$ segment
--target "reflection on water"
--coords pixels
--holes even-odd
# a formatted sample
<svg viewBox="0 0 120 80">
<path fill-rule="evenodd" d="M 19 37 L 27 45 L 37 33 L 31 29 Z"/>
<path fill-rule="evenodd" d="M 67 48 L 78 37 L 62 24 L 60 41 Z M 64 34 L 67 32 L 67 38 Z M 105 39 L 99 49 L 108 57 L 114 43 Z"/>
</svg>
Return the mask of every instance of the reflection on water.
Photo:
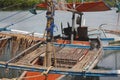
<svg viewBox="0 0 120 80">
<path fill-rule="evenodd" d="M 119 55 L 120 51 L 118 50 L 113 50 L 109 51 L 104 51 L 105 54 L 104 55 L 102 59 L 99 63 L 98 66 L 103 66 L 101 67 L 108 68 L 113 70 L 117 69 L 120 69 L 120 62 L 119 61 L 120 57 L 120 53 Z M 107 64 L 107 65 L 106 66 L 106 64 Z"/>
<path fill-rule="evenodd" d="M 104 55 L 102 60 L 99 62 L 98 66 L 100 66 L 106 69 L 110 69 L 114 70 L 118 69 L 119 71 L 120 67 L 120 51 L 118 50 L 114 51 L 116 50 L 113 50 L 109 51 L 105 51 L 105 55 Z M 120 80 L 120 79 L 119 75 L 118 77 L 100 77 L 100 80 Z"/>
</svg>

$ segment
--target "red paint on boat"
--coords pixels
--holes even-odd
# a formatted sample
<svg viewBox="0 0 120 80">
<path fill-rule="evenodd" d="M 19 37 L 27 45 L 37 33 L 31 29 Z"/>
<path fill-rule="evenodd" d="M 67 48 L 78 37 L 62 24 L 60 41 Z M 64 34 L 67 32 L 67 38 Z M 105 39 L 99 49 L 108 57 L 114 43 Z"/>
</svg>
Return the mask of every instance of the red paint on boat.
<svg viewBox="0 0 120 80">
<path fill-rule="evenodd" d="M 72 45 L 73 44 L 77 44 L 82 45 L 90 45 L 90 42 L 88 41 L 73 41 Z M 58 39 L 57 42 L 59 44 L 70 44 L 70 40 L 64 40 Z"/>
<path fill-rule="evenodd" d="M 25 80 L 46 80 L 46 78 L 43 74 L 42 76 L 40 72 L 27 72 L 25 76 L 27 78 L 22 79 Z M 48 74 L 47 76 L 47 80 L 55 80 L 61 76 L 60 74 Z"/>
</svg>

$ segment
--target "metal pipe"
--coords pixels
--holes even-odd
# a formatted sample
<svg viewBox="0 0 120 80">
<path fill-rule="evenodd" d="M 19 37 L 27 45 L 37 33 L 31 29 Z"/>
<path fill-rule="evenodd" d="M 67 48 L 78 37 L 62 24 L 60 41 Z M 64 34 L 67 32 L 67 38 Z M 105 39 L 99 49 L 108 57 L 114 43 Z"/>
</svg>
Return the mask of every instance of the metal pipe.
<svg viewBox="0 0 120 80">
<path fill-rule="evenodd" d="M 54 46 L 64 47 L 77 48 L 82 48 L 89 49 L 91 47 L 89 45 L 85 45 L 87 46 L 83 45 L 85 46 L 81 45 L 69 44 L 59 44 L 55 43 Z M 103 46 L 103 50 L 120 50 L 120 46 Z"/>
</svg>

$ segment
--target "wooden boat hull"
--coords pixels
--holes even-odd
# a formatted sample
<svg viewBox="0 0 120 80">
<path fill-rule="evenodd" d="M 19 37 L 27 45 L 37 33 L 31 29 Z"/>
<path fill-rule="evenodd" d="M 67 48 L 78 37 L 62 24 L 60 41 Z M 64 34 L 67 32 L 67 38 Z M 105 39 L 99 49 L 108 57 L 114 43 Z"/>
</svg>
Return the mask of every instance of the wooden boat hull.
<svg viewBox="0 0 120 80">
<path fill-rule="evenodd" d="M 97 63 L 101 57 L 102 49 L 98 50 L 98 52 L 96 51 L 91 51 L 88 49 L 84 49 L 70 48 L 65 48 L 67 47 L 60 49 L 62 50 L 57 50 L 58 52 L 56 54 L 56 59 L 58 64 L 55 66 L 64 68 L 69 69 L 70 67 L 72 71 L 73 68 L 75 70 L 80 68 L 81 69 L 86 69 L 88 70 L 93 68 Z M 23 75 L 22 75 L 21 79 L 26 80 L 46 80 L 47 77 L 47 80 L 55 80 L 61 77 L 63 75 L 59 74 L 49 74 L 46 76 L 44 75 L 40 72 L 27 72 Z M 91 44 L 87 41 L 75 41 L 72 43 L 79 45 L 77 44 L 82 45 L 89 45 Z M 69 43 L 69 40 L 57 40 L 57 43 L 61 44 L 65 44 Z M 35 65 L 39 64 L 40 61 L 38 60 L 36 60 L 33 65 Z M 90 60 L 93 59 L 90 63 L 89 60 Z M 95 55 L 94 57 L 92 56 Z M 76 64 L 78 65 L 75 65 Z"/>
</svg>

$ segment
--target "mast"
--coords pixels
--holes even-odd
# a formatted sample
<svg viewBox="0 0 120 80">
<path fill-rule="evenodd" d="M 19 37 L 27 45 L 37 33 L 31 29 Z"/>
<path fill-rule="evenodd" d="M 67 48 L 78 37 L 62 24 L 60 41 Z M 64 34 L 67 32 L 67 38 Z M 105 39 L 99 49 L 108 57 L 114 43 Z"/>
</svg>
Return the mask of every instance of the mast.
<svg viewBox="0 0 120 80">
<path fill-rule="evenodd" d="M 53 34 L 54 22 L 54 14 L 55 8 L 54 10 L 55 7 L 52 0 L 45 0 L 45 1 L 47 5 L 47 9 L 46 16 L 47 20 L 46 29 L 47 33 L 46 40 L 47 44 L 46 45 L 46 51 L 44 59 L 44 66 L 47 67 L 51 66 L 52 65 L 51 60 L 51 54 L 53 49 L 51 48 L 53 48 L 51 43 L 53 38 Z"/>
</svg>

